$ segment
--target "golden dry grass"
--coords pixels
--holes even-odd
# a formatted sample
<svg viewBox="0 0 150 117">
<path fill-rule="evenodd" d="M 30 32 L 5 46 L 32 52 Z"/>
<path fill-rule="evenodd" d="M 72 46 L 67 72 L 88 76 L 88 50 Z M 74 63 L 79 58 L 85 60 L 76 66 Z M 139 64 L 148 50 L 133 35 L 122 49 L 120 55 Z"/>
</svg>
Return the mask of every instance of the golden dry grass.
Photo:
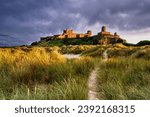
<svg viewBox="0 0 150 117">
<path fill-rule="evenodd" d="M 0 99 L 86 99 L 87 93 L 87 85 L 86 87 L 87 81 L 87 77 L 90 72 L 94 67 L 94 62 L 92 58 L 87 57 L 83 57 L 78 60 L 69 60 L 65 59 L 63 55 L 59 53 L 59 49 L 61 48 L 55 47 L 18 47 L 16 48 L 0 48 Z M 44 85 L 44 88 L 40 88 L 43 87 Z"/>
</svg>

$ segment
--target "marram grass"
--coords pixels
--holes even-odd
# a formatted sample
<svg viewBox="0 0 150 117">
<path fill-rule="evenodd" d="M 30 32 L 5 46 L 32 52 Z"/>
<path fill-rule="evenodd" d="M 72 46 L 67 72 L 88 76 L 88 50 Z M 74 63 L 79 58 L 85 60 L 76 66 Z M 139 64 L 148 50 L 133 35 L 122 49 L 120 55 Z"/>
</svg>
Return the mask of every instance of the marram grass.
<svg viewBox="0 0 150 117">
<path fill-rule="evenodd" d="M 126 100 L 126 99 L 130 100 L 147 99 L 147 100 L 150 99 L 150 64 L 149 60 L 142 59 L 124 58 L 119 58 L 117 59 L 111 59 L 109 60 L 105 63 L 101 63 L 99 67 L 100 67 L 99 73 L 98 76 L 98 85 L 99 95 L 99 99 L 112 100 Z"/>
<path fill-rule="evenodd" d="M 16 100 L 21 99 L 25 100 L 27 99 L 36 100 L 43 99 L 41 100 L 56 99 L 87 99 L 87 80 L 88 76 L 90 72 L 94 67 L 94 61 L 92 58 L 88 57 L 83 57 L 79 59 L 69 60 L 65 59 L 56 49 L 49 50 L 48 48 L 44 48 L 36 47 L 34 48 L 6 48 L 0 49 L 0 99 L 12 99 Z"/>
</svg>

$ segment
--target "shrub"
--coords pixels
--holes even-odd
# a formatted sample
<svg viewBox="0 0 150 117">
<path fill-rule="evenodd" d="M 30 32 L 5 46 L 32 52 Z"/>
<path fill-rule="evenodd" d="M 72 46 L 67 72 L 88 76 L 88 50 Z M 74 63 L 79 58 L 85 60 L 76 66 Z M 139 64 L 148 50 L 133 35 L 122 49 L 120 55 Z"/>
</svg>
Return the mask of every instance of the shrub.
<svg viewBox="0 0 150 117">
<path fill-rule="evenodd" d="M 143 40 L 145 41 L 141 41 L 137 43 L 137 46 L 141 46 L 150 45 L 150 41 L 148 40 Z"/>
</svg>

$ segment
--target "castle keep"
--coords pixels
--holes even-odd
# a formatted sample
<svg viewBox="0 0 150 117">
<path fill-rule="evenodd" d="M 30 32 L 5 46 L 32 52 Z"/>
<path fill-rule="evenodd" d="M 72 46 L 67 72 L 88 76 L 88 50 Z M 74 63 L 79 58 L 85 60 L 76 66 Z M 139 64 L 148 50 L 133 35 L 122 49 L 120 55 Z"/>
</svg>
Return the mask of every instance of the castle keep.
<svg viewBox="0 0 150 117">
<path fill-rule="evenodd" d="M 47 41 L 52 40 L 56 40 L 71 39 L 90 39 L 94 41 L 94 40 L 98 41 L 95 43 L 103 45 L 104 44 L 110 44 L 119 43 L 123 43 L 126 41 L 121 38 L 120 37 L 116 32 L 113 34 L 112 34 L 109 32 L 107 32 L 106 27 L 107 26 L 103 26 L 101 29 L 101 33 L 100 31 L 97 35 L 92 35 L 92 31 L 88 30 L 87 33 L 83 34 L 84 33 L 75 33 L 72 29 L 68 29 L 64 30 L 62 34 L 55 35 L 53 36 L 41 37 L 41 41 L 43 40 L 47 40 Z"/>
<path fill-rule="evenodd" d="M 111 33 L 106 31 L 106 27 L 104 26 L 103 26 L 100 33 L 99 32 L 97 36 L 96 34 L 96 38 L 100 39 L 99 40 L 99 42 L 98 43 L 102 45 L 105 44 L 111 44 L 118 43 L 122 43 L 126 40 L 121 39 L 119 35 L 115 32 L 113 36 L 113 34 L 109 34 Z"/>
</svg>

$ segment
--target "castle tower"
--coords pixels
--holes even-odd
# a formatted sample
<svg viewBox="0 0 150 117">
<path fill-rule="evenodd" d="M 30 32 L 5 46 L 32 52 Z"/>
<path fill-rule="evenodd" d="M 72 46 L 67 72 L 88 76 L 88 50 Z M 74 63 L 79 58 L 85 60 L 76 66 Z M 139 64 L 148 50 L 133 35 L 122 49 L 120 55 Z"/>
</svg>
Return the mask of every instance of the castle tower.
<svg viewBox="0 0 150 117">
<path fill-rule="evenodd" d="M 102 26 L 101 32 L 106 32 L 106 26 Z"/>
<path fill-rule="evenodd" d="M 116 31 L 114 34 L 115 39 L 116 38 L 120 38 L 118 34 L 117 33 Z"/>
<path fill-rule="evenodd" d="M 99 34 L 100 35 L 111 35 L 109 34 L 111 33 L 106 31 L 106 26 L 102 26 L 101 31 Z"/>
<path fill-rule="evenodd" d="M 114 36 L 117 36 L 117 32 L 116 33 L 115 31 Z"/>
<path fill-rule="evenodd" d="M 92 32 L 93 31 L 89 30 L 87 32 L 88 37 L 92 36 Z"/>
</svg>

